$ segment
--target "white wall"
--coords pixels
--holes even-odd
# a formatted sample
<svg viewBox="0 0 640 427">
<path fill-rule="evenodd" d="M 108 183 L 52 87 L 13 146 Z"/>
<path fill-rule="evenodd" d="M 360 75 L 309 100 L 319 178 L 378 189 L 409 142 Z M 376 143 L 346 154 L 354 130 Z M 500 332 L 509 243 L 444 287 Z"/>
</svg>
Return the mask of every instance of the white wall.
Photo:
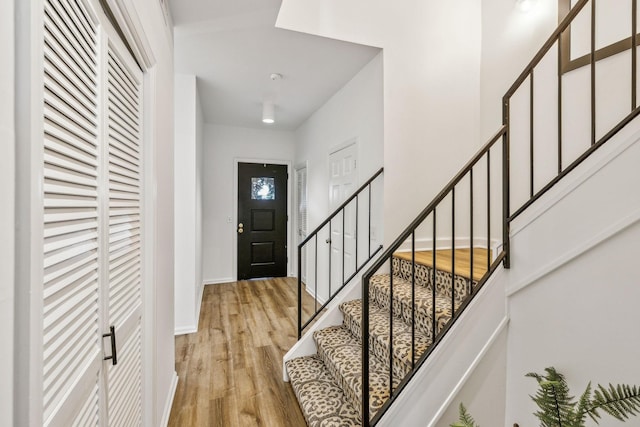
<svg viewBox="0 0 640 427">
<path fill-rule="evenodd" d="M 448 427 L 459 418 L 459 406 L 462 402 L 478 425 L 485 426 L 500 426 L 504 423 L 506 399 L 506 367 L 507 363 L 506 356 L 507 333 L 504 329 L 498 336 L 470 374 L 460 391 L 451 402 L 447 409 L 433 425 L 437 427 Z"/>
<path fill-rule="evenodd" d="M 308 233 L 314 230 L 329 214 L 329 155 L 340 144 L 354 142 L 357 146 L 357 164 L 356 173 L 358 181 L 353 189 L 355 190 L 383 165 L 384 157 L 383 122 L 383 56 L 382 51 L 342 88 L 301 125 L 295 132 L 295 166 L 307 164 L 307 187 Z M 383 176 L 377 179 L 372 187 L 372 239 L 370 247 L 374 248 L 382 242 L 383 230 L 382 216 L 383 190 Z M 367 197 L 363 197 L 360 212 L 360 220 L 363 225 L 359 230 L 359 242 L 366 242 L 368 232 L 365 205 L 368 201 Z M 307 286 L 313 286 L 313 253 L 307 252 L 308 269 Z M 360 243 L 358 262 L 364 262 L 365 247 Z M 325 265 L 325 251 L 320 251 L 320 266 Z M 321 289 L 319 293 L 321 299 L 325 299 L 328 295 Z M 297 251 L 294 252 L 294 259 L 297 266 Z M 319 278 L 319 282 L 324 283 L 327 278 Z M 325 272 L 326 267 L 319 267 L 319 271 Z M 297 208 L 294 213 L 297 222 Z M 296 247 L 300 240 L 296 240 Z"/>
<path fill-rule="evenodd" d="M 176 74 L 175 79 L 175 229 L 175 326 L 176 334 L 197 332 L 202 288 L 201 227 L 202 216 L 201 194 L 202 114 L 198 94 L 196 76 L 190 75 Z"/>
<path fill-rule="evenodd" d="M 3 202 L 3 207 L 0 211 L 0 341 L 4 343 L 0 349 L 0 377 L 4 379 L 0 384 L 0 412 L 6 425 L 13 425 L 14 335 L 14 251 L 15 167 L 14 100 L 14 1 L 5 1 L 0 4 L 0 57 L 3 61 L 3 65 L 0 69 L 0 142 L 0 198 Z"/>
<path fill-rule="evenodd" d="M 481 70 L 481 136 L 483 141 L 493 135 L 502 123 L 502 97 L 556 28 L 558 23 L 557 18 L 558 0 L 539 0 L 535 9 L 525 13 L 515 8 L 516 1 L 492 0 L 482 0 L 482 47 Z"/>
<path fill-rule="evenodd" d="M 203 281 L 207 284 L 235 281 L 237 269 L 236 260 L 236 226 L 237 196 L 234 192 L 236 178 L 235 159 L 265 161 L 283 161 L 292 164 L 294 157 L 294 136 L 292 132 L 263 129 L 254 129 L 208 124 L 204 127 L 203 172 L 203 227 L 202 248 Z M 293 196 L 292 191 L 293 171 L 289 170 L 289 197 Z M 289 251 L 291 251 L 292 220 L 289 224 Z"/>
<path fill-rule="evenodd" d="M 402 0 L 390 6 L 384 2 L 325 0 L 313 0 L 302 2 L 283 0 L 277 22 L 278 27 L 380 47 L 384 48 L 384 133 L 385 201 L 384 216 L 385 242 L 390 242 L 398 235 L 465 162 L 480 143 L 479 136 L 480 114 L 480 83 L 481 3 L 476 1 L 460 0 L 442 2 L 414 0 Z"/>
<path fill-rule="evenodd" d="M 329 155 L 333 148 L 348 141 L 355 140 L 358 148 L 358 161 L 357 174 L 359 181 L 363 182 L 382 166 L 384 161 L 383 120 L 383 54 L 380 53 L 299 127 L 295 132 L 296 149 L 295 154 L 295 165 L 307 162 L 308 201 L 309 205 L 308 222 L 309 231 L 314 228 L 329 214 Z"/>
<path fill-rule="evenodd" d="M 156 60 L 156 65 L 147 73 L 146 82 L 149 92 L 145 94 L 153 98 L 151 109 L 145 113 L 152 125 L 150 138 L 153 143 L 152 164 L 147 163 L 146 167 L 151 168 L 154 176 L 154 188 L 149 189 L 147 197 L 151 197 L 154 209 L 153 222 L 154 232 L 153 275 L 151 284 L 147 284 L 148 299 L 144 302 L 151 311 L 144 314 L 151 316 L 145 330 L 150 348 L 145 348 L 143 353 L 150 354 L 146 360 L 153 366 L 147 366 L 146 379 L 147 390 L 151 395 L 146 403 L 145 411 L 149 425 L 162 425 L 167 422 L 177 380 L 175 369 L 174 306 L 174 112 L 173 37 L 171 31 L 171 21 L 167 22 L 158 2 L 154 0 L 140 0 L 131 3 L 136 10 L 146 37 Z"/>
<path fill-rule="evenodd" d="M 640 359 L 640 342 L 637 329 L 640 318 L 637 303 L 640 299 L 637 271 L 637 243 L 640 238 L 640 193 L 628 191 L 630 183 L 640 181 L 640 170 L 636 167 L 640 161 L 640 122 L 636 121 L 562 182 L 555 192 L 557 196 L 539 203 L 515 222 L 512 243 L 513 267 L 508 290 L 510 322 L 508 349 L 507 412 L 506 425 L 518 422 L 522 425 L 532 424 L 533 404 L 527 396 L 535 390 L 535 382 L 522 376 L 528 372 L 542 372 L 545 367 L 554 366 L 566 376 L 573 394 L 580 395 L 590 380 L 596 383 L 638 383 L 640 372 L 636 362 Z M 619 425 L 607 418 L 606 425 Z"/>
</svg>

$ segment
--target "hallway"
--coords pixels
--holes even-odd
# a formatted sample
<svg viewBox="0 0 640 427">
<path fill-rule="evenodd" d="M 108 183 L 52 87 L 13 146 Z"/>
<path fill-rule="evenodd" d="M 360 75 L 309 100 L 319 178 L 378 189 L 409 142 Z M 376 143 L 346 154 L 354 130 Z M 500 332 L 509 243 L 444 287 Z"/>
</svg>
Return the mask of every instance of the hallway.
<svg viewBox="0 0 640 427">
<path fill-rule="evenodd" d="M 296 342 L 297 292 L 297 283 L 295 278 L 276 278 L 268 280 L 243 281 L 225 284 L 205 286 L 200 316 L 198 333 L 176 336 L 176 368 L 179 380 L 169 423 L 170 427 L 219 426 L 230 427 L 238 426 L 301 427 L 305 423 L 290 385 L 282 381 L 282 356 Z M 309 297 L 304 304 L 310 304 L 313 300 Z"/>
</svg>

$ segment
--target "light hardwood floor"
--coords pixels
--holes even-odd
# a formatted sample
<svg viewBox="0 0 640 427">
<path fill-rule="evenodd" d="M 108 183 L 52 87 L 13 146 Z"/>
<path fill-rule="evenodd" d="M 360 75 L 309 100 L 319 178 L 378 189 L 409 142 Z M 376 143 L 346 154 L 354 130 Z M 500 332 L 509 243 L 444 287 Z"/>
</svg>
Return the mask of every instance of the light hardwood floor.
<svg viewBox="0 0 640 427">
<path fill-rule="evenodd" d="M 204 291 L 198 333 L 176 337 L 176 368 L 179 380 L 169 422 L 170 427 L 212 426 L 229 427 L 241 426 L 294 427 L 307 426 L 290 385 L 282 381 L 282 357 L 297 340 L 297 281 L 291 278 L 277 278 L 268 280 L 243 281 L 226 284 L 206 286 Z M 312 307 L 313 299 L 305 293 L 304 307 Z"/>
</svg>

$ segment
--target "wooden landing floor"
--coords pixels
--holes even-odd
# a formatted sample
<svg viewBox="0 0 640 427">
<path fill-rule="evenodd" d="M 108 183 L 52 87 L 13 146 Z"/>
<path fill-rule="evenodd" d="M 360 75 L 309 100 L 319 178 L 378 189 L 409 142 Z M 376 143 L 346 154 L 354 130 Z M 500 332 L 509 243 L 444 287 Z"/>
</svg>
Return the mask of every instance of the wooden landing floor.
<svg viewBox="0 0 640 427">
<path fill-rule="evenodd" d="M 455 249 L 455 274 L 466 278 L 470 278 L 471 262 L 471 250 L 468 248 Z M 485 248 L 474 248 L 473 253 L 473 280 L 480 280 L 488 268 L 488 258 L 490 251 Z M 451 249 L 443 249 L 441 250 L 436 250 L 436 268 L 451 273 L 452 271 L 452 253 Z M 415 256 L 415 262 L 421 264 L 433 267 L 433 251 L 416 251 Z M 410 252 L 395 252 L 395 257 L 411 261 L 412 257 Z"/>
<path fill-rule="evenodd" d="M 179 380 L 169 422 L 170 427 L 218 426 L 223 427 L 298 427 L 306 425 L 290 384 L 282 381 L 282 357 L 297 340 L 297 281 L 291 278 L 278 278 L 269 280 L 244 281 L 205 287 L 200 317 L 199 329 L 197 333 L 176 337 L 176 368 Z M 313 299 L 305 293 L 304 307 L 312 307 Z"/>
</svg>

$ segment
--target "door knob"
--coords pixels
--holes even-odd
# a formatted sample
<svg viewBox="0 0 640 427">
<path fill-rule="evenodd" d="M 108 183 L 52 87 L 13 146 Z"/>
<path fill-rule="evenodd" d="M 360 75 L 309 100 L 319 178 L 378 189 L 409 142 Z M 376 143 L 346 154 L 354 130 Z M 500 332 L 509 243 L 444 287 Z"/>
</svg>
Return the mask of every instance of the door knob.
<svg viewBox="0 0 640 427">
<path fill-rule="evenodd" d="M 241 228 L 239 228 L 238 231 L 239 234 L 242 234 L 243 233 L 243 229 Z"/>
</svg>

